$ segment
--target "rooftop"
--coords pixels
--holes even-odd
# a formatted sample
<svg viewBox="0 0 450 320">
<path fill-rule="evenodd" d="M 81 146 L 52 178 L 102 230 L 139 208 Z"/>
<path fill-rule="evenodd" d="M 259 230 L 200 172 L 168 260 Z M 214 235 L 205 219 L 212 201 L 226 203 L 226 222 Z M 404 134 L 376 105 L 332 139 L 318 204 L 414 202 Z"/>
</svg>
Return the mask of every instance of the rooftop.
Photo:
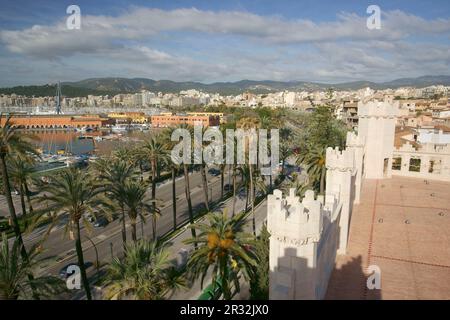
<svg viewBox="0 0 450 320">
<path fill-rule="evenodd" d="M 395 177 L 385 180 L 364 180 L 360 204 L 354 206 L 351 221 L 347 255 L 337 256 L 336 265 L 328 286 L 326 299 L 450 299 L 450 183 L 412 178 Z M 381 270 L 381 290 L 368 290 L 366 286 L 366 270 L 369 265 L 377 265 Z"/>
</svg>

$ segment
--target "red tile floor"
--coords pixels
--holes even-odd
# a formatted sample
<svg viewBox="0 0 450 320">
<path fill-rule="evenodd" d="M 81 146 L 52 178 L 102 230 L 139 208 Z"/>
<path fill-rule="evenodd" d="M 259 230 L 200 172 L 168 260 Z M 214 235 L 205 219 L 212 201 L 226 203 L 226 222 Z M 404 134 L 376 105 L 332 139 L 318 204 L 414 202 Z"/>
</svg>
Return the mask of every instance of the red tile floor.
<svg viewBox="0 0 450 320">
<path fill-rule="evenodd" d="M 390 179 L 376 180 L 364 180 L 360 204 L 354 206 L 350 226 L 350 232 L 346 255 L 338 256 L 329 284 L 326 299 L 450 299 L 450 183 L 412 178 L 394 177 Z M 366 284 L 367 274 L 366 270 L 369 265 L 377 265 L 381 270 L 381 289 L 368 290 Z"/>
</svg>

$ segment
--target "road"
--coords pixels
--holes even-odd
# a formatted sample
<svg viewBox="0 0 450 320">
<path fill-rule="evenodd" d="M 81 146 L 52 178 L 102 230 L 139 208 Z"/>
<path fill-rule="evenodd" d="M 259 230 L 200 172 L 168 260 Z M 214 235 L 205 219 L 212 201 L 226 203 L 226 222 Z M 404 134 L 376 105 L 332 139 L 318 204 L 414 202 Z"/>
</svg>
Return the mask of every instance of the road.
<svg viewBox="0 0 450 320">
<path fill-rule="evenodd" d="M 117 256 L 122 254 L 122 246 L 121 223 L 118 218 L 103 228 L 94 228 L 90 234 L 86 228 L 82 227 L 81 233 L 83 249 L 86 261 L 95 262 L 96 258 L 95 249 L 90 240 L 94 243 L 97 249 L 100 264 L 111 261 L 111 256 Z M 40 263 L 39 274 L 50 274 L 57 275 L 59 271 L 64 265 L 77 261 L 74 242 L 64 235 L 64 222 L 54 229 L 46 240 L 43 245 L 44 252 L 39 256 L 43 261 Z M 172 192 L 171 180 L 158 184 L 156 191 L 156 198 L 160 200 L 161 217 L 157 221 L 157 235 L 160 236 L 170 231 L 173 227 Z M 200 172 L 194 172 L 190 174 L 191 197 L 194 213 L 204 208 L 204 198 Z M 176 182 L 177 206 L 177 225 L 187 221 L 188 217 L 188 210 L 184 187 L 184 176 L 179 176 Z M 209 198 L 216 202 L 220 197 L 220 176 L 215 177 L 207 174 Z M 41 227 L 24 237 L 25 246 L 29 247 L 41 239 L 47 228 Z M 142 237 L 142 229 L 144 232 L 144 236 L 148 239 L 152 238 L 151 218 L 147 216 L 147 220 L 145 224 L 138 222 L 137 229 L 138 238 Z M 131 227 L 127 219 L 127 239 L 131 239 Z M 96 271 L 91 266 L 89 273 Z M 229 182 L 226 174 L 225 179 L 225 184 Z"/>
<path fill-rule="evenodd" d="M 89 233 L 83 226 L 81 232 L 82 244 L 85 260 L 94 263 L 98 259 L 101 265 L 109 263 L 113 257 L 120 256 L 122 252 L 121 222 L 117 219 L 103 228 L 95 228 Z M 77 262 L 74 241 L 65 236 L 64 221 L 55 228 L 43 244 L 44 251 L 40 256 L 40 262 L 37 274 L 47 274 L 58 275 L 60 269 L 69 263 Z M 171 179 L 157 185 L 156 198 L 160 200 L 161 216 L 157 222 L 157 235 L 160 236 L 172 230 L 173 226 L 172 193 Z M 200 172 L 192 172 L 190 178 L 191 196 L 194 214 L 204 207 L 204 198 Z M 179 176 L 176 181 L 177 207 L 177 221 L 178 225 L 188 220 L 188 210 L 184 187 L 184 176 Z M 190 235 L 190 230 L 181 233 L 172 240 L 171 247 L 172 258 L 181 259 L 183 251 L 190 250 L 183 243 L 184 239 Z M 220 176 L 211 176 L 208 172 L 207 176 L 210 201 L 218 201 L 220 197 Z M 47 228 L 43 226 L 24 236 L 25 245 L 29 247 L 41 239 Z M 145 224 L 138 222 L 137 229 L 138 238 L 144 237 L 148 239 L 152 239 L 152 222 L 149 216 Z M 179 291 L 173 299 L 192 299 L 197 297 L 201 291 L 199 283 L 195 283 L 188 291 Z M 266 217 L 265 199 L 255 210 L 258 231 Z M 242 211 L 245 207 L 245 193 L 241 192 L 236 203 L 236 212 Z M 232 199 L 229 199 L 222 204 L 222 208 L 227 208 L 232 211 Z M 96 272 L 95 266 L 90 266 L 87 271 L 90 279 Z M 131 240 L 131 228 L 127 219 L 127 239 Z M 225 184 L 231 182 L 229 176 L 225 175 Z M 16 197 L 16 208 L 20 208 L 20 203 Z M 1 202 L 0 208 L 5 209 Z"/>
</svg>

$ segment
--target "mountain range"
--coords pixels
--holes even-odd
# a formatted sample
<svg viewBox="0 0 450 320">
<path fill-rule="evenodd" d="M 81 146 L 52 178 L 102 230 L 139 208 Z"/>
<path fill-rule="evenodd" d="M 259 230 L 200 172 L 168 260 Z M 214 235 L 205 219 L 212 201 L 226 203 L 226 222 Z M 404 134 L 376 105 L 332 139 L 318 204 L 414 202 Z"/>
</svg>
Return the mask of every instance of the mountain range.
<svg viewBox="0 0 450 320">
<path fill-rule="evenodd" d="M 155 80 L 144 78 L 117 78 L 113 77 L 101 78 L 92 78 L 74 82 L 62 82 L 62 89 L 63 95 L 70 96 L 85 96 L 89 94 L 100 95 L 138 92 L 141 90 L 148 90 L 153 92 L 174 93 L 184 90 L 193 89 L 200 90 L 204 92 L 217 93 L 224 95 L 235 95 L 244 92 L 263 93 L 267 93 L 285 90 L 294 91 L 301 91 L 305 90 L 310 91 L 331 88 L 338 90 L 355 90 L 367 87 L 374 89 L 381 89 L 405 87 L 411 87 L 420 88 L 435 85 L 441 85 L 450 86 L 450 76 L 425 76 L 414 78 L 403 78 L 381 83 L 366 81 L 359 81 L 331 84 L 302 81 L 273 81 L 267 80 L 261 81 L 247 80 L 243 80 L 235 82 L 218 82 L 207 84 L 196 82 L 178 82 L 167 80 Z M 0 88 L 0 93 L 8 94 L 13 93 L 31 96 L 43 96 L 54 95 L 54 85 L 47 85 L 40 86 L 21 86 L 9 88 Z"/>
</svg>

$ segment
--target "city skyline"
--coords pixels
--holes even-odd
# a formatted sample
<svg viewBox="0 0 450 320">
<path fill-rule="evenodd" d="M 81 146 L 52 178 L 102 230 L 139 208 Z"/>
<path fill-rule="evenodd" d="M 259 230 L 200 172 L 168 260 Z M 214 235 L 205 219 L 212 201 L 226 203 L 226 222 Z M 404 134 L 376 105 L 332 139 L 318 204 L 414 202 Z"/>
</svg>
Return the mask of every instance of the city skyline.
<svg viewBox="0 0 450 320">
<path fill-rule="evenodd" d="M 450 55 L 450 6 L 444 1 L 435 3 L 398 1 L 319 3 L 308 1 L 296 2 L 286 1 L 281 6 L 262 1 L 230 1 L 225 3 L 200 1 L 163 2 L 155 1 L 148 4 L 137 0 L 129 4 L 77 1 L 81 11 L 81 30 L 67 30 L 66 23 L 68 2 L 54 3 L 48 0 L 36 5 L 25 0 L 4 5 L 0 19 L 0 71 L 3 75 L 0 87 L 49 83 L 59 80 L 70 81 L 100 77 L 115 77 L 163 79 L 178 81 L 195 81 L 206 83 L 247 79 L 289 81 L 301 80 L 314 82 L 335 83 L 362 80 L 380 82 L 396 79 L 429 75 L 449 75 Z M 366 25 L 368 14 L 365 9 L 373 3 L 381 8 L 381 29 L 369 30 Z"/>
</svg>

